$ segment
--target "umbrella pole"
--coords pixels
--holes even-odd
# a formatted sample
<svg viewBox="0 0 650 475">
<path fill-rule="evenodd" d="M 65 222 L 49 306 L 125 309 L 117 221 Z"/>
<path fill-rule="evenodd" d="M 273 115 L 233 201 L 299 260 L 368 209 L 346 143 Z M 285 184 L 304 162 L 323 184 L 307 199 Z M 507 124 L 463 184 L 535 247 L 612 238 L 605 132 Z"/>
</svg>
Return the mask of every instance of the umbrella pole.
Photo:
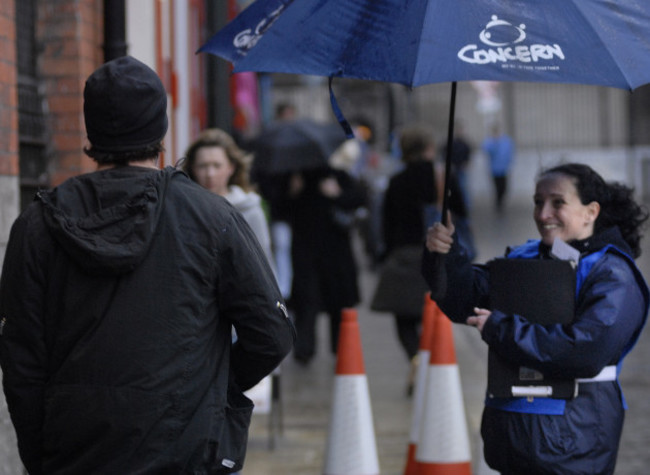
<svg viewBox="0 0 650 475">
<path fill-rule="evenodd" d="M 450 189 L 451 161 L 453 145 L 456 93 L 457 85 L 455 80 L 452 84 L 450 105 L 448 131 L 445 164 L 445 174 L 442 213 L 441 222 L 446 225 L 450 225 L 448 215 Z M 445 265 L 445 254 L 434 253 L 429 264 L 437 269 L 436 276 L 433 282 L 430 282 L 431 297 L 434 301 L 438 301 L 445 296 L 447 289 L 447 277 Z"/>
<path fill-rule="evenodd" d="M 450 104 L 448 130 L 445 164 L 445 174 L 443 198 L 442 211 L 442 223 L 448 226 L 448 216 L 450 188 L 451 163 L 451 159 L 453 151 L 454 124 L 455 120 L 455 108 L 456 98 L 457 82 L 453 80 L 452 84 Z"/>
</svg>

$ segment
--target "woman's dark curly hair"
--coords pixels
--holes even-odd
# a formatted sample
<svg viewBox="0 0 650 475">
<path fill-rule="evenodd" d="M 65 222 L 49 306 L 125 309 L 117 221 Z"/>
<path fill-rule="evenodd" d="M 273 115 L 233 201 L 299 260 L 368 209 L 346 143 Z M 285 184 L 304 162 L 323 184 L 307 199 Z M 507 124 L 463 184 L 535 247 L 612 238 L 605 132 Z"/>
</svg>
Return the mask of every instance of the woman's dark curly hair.
<svg viewBox="0 0 650 475">
<path fill-rule="evenodd" d="M 557 173 L 567 176 L 573 179 L 582 204 L 586 205 L 594 201 L 599 203 L 601 210 L 593 228 L 595 233 L 610 227 L 618 227 L 624 239 L 630 247 L 635 258 L 639 257 L 641 253 L 640 242 L 642 236 L 641 232 L 644 222 L 648 219 L 649 215 L 647 208 L 637 203 L 633 196 L 634 189 L 620 183 L 612 182 L 608 183 L 588 165 L 575 163 L 569 163 L 556 166 L 545 170 L 540 174 L 540 178 L 550 174 Z"/>
</svg>

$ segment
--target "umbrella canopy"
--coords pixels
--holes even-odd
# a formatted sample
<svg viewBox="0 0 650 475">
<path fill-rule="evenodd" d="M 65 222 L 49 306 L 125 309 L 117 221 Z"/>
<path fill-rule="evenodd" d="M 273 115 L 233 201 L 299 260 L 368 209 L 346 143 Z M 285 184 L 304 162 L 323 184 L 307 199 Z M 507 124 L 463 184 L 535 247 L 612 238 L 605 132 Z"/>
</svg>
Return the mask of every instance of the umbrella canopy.
<svg viewBox="0 0 650 475">
<path fill-rule="evenodd" d="M 479 80 L 572 83 L 608 86 L 631 90 L 650 81 L 650 0 L 257 0 L 199 49 L 224 58 L 234 63 L 234 72 L 249 71 L 286 73 L 326 76 L 330 78 L 339 77 L 392 82 L 412 86 L 442 82 L 452 82 L 447 144 L 452 144 L 457 81 Z M 448 201 L 451 146 L 447 148 L 443 213 L 445 220 Z M 349 135 L 350 131 L 331 93 L 333 110 Z"/>
<path fill-rule="evenodd" d="M 207 42 L 200 50 L 220 56 L 234 63 L 234 71 L 275 72 L 364 79 L 399 83 L 410 86 L 432 83 L 470 80 L 531 81 L 601 85 L 631 90 L 650 81 L 650 2 L 645 0 L 359 0 L 258 0 Z"/>
<path fill-rule="evenodd" d="M 277 122 L 262 132 L 253 145 L 255 152 L 255 169 L 262 173 L 269 174 L 277 174 L 319 168 L 327 165 L 329 158 L 346 137 L 341 128 L 336 124 L 323 124 L 308 120 L 294 120 L 296 121 Z"/>
</svg>

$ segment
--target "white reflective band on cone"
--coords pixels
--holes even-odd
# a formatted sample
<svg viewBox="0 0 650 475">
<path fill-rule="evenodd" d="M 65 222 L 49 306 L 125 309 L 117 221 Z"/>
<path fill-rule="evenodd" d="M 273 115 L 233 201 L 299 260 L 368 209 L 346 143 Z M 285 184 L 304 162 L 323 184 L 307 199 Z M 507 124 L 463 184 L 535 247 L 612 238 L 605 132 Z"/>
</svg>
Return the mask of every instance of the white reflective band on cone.
<svg viewBox="0 0 650 475">
<path fill-rule="evenodd" d="M 430 365 L 427 381 L 427 399 L 421 422 L 421 431 L 416 454 L 416 460 L 421 463 L 428 463 L 445 464 L 471 461 L 471 455 L 458 365 L 453 365 Z"/>
<path fill-rule="evenodd" d="M 334 398 L 333 411 L 331 415 L 323 475 L 355 474 L 362 475 L 376 475 L 380 473 L 377 452 L 367 378 L 365 375 L 336 375 L 333 390 Z"/>
</svg>

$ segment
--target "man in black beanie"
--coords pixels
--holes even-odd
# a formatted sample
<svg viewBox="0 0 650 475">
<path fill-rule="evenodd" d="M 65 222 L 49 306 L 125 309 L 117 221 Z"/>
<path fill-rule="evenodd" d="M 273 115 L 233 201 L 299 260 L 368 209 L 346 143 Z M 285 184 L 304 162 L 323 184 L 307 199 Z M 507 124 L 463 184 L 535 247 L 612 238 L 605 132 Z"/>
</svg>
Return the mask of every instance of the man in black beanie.
<svg viewBox="0 0 650 475">
<path fill-rule="evenodd" d="M 30 474 L 227 474 L 242 468 L 252 404 L 242 393 L 271 372 L 290 351 L 295 333 L 263 251 L 244 219 L 221 197 L 198 186 L 182 172 L 170 167 L 161 170 L 155 165 L 167 130 L 166 93 L 155 71 L 131 57 L 122 57 L 102 65 L 88 78 L 84 92 L 84 111 L 89 145 L 84 151 L 98 163 L 98 171 L 69 179 L 52 191 L 41 191 L 12 227 L 0 283 L 0 358 L 5 396 L 16 432 L 21 459 Z M 231 326 L 237 331 L 238 341 L 231 345 Z"/>
<path fill-rule="evenodd" d="M 161 143 L 167 131 L 168 123 L 166 112 L 167 106 L 167 96 L 163 84 L 155 72 L 139 61 L 129 56 L 125 56 L 109 62 L 100 67 L 87 79 L 84 91 L 84 116 L 88 140 L 93 146 L 85 152 L 99 163 L 118 163 L 135 159 L 156 157 L 161 150 Z"/>
</svg>

